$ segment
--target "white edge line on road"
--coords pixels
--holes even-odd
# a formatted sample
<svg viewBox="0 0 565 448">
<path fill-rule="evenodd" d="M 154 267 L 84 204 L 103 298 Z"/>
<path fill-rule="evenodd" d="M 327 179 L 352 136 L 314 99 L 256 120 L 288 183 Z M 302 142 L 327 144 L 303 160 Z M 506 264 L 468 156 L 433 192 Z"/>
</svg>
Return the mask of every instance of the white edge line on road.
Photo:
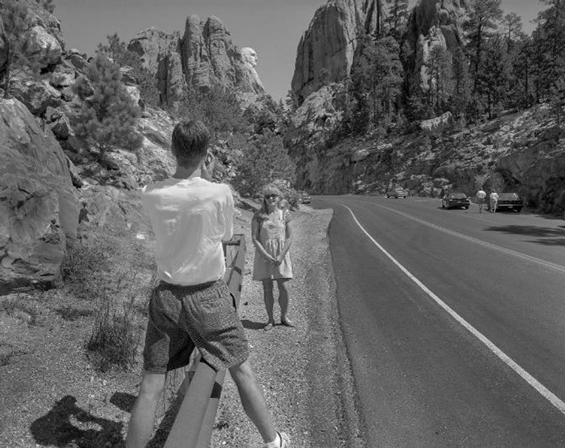
<svg viewBox="0 0 565 448">
<path fill-rule="evenodd" d="M 420 223 L 427 226 L 441 231 L 447 234 L 493 249 L 537 264 L 545 267 L 563 272 L 565 272 L 565 267 L 560 265 L 524 254 L 516 251 L 492 244 L 446 228 L 418 218 L 397 210 L 378 204 L 372 204 L 400 215 L 406 218 Z"/>
<path fill-rule="evenodd" d="M 556 396 L 500 349 L 491 341 L 463 318 L 430 290 L 378 243 L 365 229 L 360 223 L 354 213 L 349 207 L 342 205 L 349 211 L 358 226 L 379 250 L 383 253 L 403 272 L 443 309 L 478 339 L 501 360 L 513 370 L 554 406 L 558 410 L 565 415 L 565 403 Z"/>
</svg>

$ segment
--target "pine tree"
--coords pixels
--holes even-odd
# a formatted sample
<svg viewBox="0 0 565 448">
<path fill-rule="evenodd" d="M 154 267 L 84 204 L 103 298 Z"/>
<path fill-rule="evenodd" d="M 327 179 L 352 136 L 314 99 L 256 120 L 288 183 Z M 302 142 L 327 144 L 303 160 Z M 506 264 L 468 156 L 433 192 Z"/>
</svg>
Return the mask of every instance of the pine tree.
<svg viewBox="0 0 565 448">
<path fill-rule="evenodd" d="M 5 70 L 3 74 L 4 87 L 4 98 L 10 98 L 10 86 L 12 81 L 16 75 L 22 72 L 28 72 L 36 74 L 39 70 L 39 54 L 33 55 L 30 50 L 31 41 L 27 36 L 33 26 L 32 18 L 27 5 L 24 0 L 2 0 L 0 3 L 0 19 L 3 23 L 4 33 L 4 41 L 6 49 L 6 59 Z"/>
<path fill-rule="evenodd" d="M 484 103 L 486 106 L 489 119 L 493 117 L 497 108 L 502 106 L 507 97 L 509 87 L 510 75 L 510 63 L 504 40 L 500 37 L 488 39 L 484 47 L 484 69 L 477 78 L 478 87 L 477 90 L 484 98 Z"/>
<path fill-rule="evenodd" d="M 455 51 L 452 58 L 452 73 L 453 93 L 451 103 L 453 115 L 460 118 L 465 112 L 471 96 L 471 80 L 469 75 L 468 62 L 461 47 L 458 47 Z"/>
<path fill-rule="evenodd" d="M 179 105 L 178 115 L 190 119 L 201 119 L 211 132 L 214 139 L 222 134 L 229 133 L 246 132 L 249 123 L 242 113 L 241 107 L 238 98 L 234 92 L 221 86 L 215 86 L 205 91 L 185 88 L 184 96 Z"/>
<path fill-rule="evenodd" d="M 501 0 L 472 0 L 468 13 L 468 19 L 463 23 L 463 27 L 467 34 L 468 43 L 467 46 L 469 58 L 471 62 L 472 74 L 475 80 L 473 90 L 476 91 L 478 82 L 477 79 L 481 74 L 483 69 L 482 65 L 483 61 L 483 50 L 486 42 L 492 35 L 492 31 L 496 30 L 498 21 L 502 18 Z"/>
<path fill-rule="evenodd" d="M 396 100 L 400 94 L 403 80 L 403 70 L 399 55 L 399 46 L 394 38 L 388 37 L 374 41 L 369 36 L 365 36 L 360 42 L 354 59 L 354 63 L 351 72 L 350 93 L 353 100 L 352 109 L 350 115 L 352 121 L 351 126 L 355 133 L 362 133 L 390 120 L 392 115 L 395 111 Z"/>
<path fill-rule="evenodd" d="M 135 131 L 135 126 L 140 114 L 140 109 L 130 96 L 126 88 L 121 82 L 121 75 L 118 65 L 114 64 L 103 53 L 98 53 L 85 71 L 88 80 L 83 77 L 78 78 L 73 87 L 74 92 L 78 95 L 83 102 L 81 108 L 73 118 L 73 126 L 77 137 L 89 144 L 93 153 L 98 146 L 99 161 L 105 164 L 105 153 L 117 145 L 133 151 L 138 150 L 142 142 L 142 137 Z"/>
<path fill-rule="evenodd" d="M 538 14 L 537 23 L 538 25 L 532 34 L 534 59 L 533 57 L 535 83 L 537 100 L 542 101 L 549 97 L 557 81 L 565 76 L 565 2 L 562 0 L 542 0 L 542 3 L 549 5 L 548 9 L 543 11 Z"/>
<path fill-rule="evenodd" d="M 132 74 L 138 84 L 141 98 L 147 103 L 154 106 L 159 106 L 159 91 L 157 87 L 157 81 L 155 75 L 151 74 L 148 70 L 144 68 L 139 55 L 129 50 L 125 42 L 121 41 L 118 34 L 116 33 L 107 36 L 108 43 L 105 45 L 99 44 L 97 51 L 105 54 L 115 63 L 122 67 L 128 67 L 134 70 Z"/>
<path fill-rule="evenodd" d="M 388 16 L 386 17 L 384 21 L 388 28 L 389 34 L 396 38 L 399 42 L 403 33 L 404 33 L 409 14 L 408 11 L 409 4 L 408 0 L 392 0 L 390 3 Z"/>
<path fill-rule="evenodd" d="M 283 143 L 282 137 L 268 131 L 258 136 L 254 141 L 248 142 L 239 141 L 242 147 L 235 149 L 241 153 L 241 156 L 237 158 L 237 167 L 238 175 L 231 181 L 240 193 L 252 196 L 260 192 L 260 189 L 266 184 L 278 180 L 285 181 L 290 184 L 294 184 L 296 177 L 296 166 L 289 156 L 288 152 Z"/>
<path fill-rule="evenodd" d="M 452 91 L 451 82 L 451 57 L 449 52 L 441 45 L 434 45 L 430 51 L 427 65 L 429 77 L 428 86 L 429 105 L 435 111 L 436 115 L 440 115 L 447 110 L 448 99 Z"/>
</svg>

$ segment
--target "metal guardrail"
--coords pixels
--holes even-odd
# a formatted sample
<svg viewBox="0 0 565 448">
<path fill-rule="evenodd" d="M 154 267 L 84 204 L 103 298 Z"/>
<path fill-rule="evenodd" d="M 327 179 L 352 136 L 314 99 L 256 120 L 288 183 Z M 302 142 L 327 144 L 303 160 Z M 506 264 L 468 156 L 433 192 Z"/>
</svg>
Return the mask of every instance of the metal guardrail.
<svg viewBox="0 0 565 448">
<path fill-rule="evenodd" d="M 168 436 L 164 448 L 208 448 L 221 394 L 226 371 L 215 372 L 208 364 L 200 362 L 200 354 L 195 349 L 190 363 L 185 369 L 185 378 L 178 391 L 179 395 L 185 394 L 181 405 Z M 224 279 L 235 298 L 237 308 L 239 308 L 246 251 L 244 234 L 237 234 L 228 242 L 224 243 L 224 251 L 226 262 L 226 273 Z"/>
</svg>

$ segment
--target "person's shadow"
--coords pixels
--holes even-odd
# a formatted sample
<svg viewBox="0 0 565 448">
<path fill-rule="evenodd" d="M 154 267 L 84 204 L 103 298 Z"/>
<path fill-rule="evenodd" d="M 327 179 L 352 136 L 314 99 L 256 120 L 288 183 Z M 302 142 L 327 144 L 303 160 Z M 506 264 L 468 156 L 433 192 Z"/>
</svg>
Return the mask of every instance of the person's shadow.
<svg viewBox="0 0 565 448">
<path fill-rule="evenodd" d="M 266 324 L 265 322 L 263 323 L 251 321 L 246 319 L 242 319 L 242 324 L 245 329 L 253 330 L 257 330 L 262 329 L 264 328 Z"/>
<path fill-rule="evenodd" d="M 121 433 L 123 424 L 94 416 L 77 406 L 75 397 L 67 395 L 57 402 L 48 413 L 34 421 L 30 426 L 30 430 L 37 444 L 47 446 L 63 447 L 68 446 L 86 447 L 103 446 L 108 442 L 114 447 L 124 446 Z M 77 421 L 93 428 L 81 429 L 72 423 L 71 416 Z"/>
</svg>

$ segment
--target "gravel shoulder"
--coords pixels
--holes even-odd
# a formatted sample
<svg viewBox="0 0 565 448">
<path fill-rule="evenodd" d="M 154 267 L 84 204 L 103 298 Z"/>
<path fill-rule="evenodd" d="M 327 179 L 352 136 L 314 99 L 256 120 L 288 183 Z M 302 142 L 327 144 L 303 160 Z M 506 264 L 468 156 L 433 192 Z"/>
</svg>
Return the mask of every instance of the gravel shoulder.
<svg viewBox="0 0 565 448">
<path fill-rule="evenodd" d="M 339 323 L 327 233 L 332 216 L 332 210 L 316 210 L 303 205 L 293 213 L 296 228 L 291 254 L 295 277 L 290 284 L 292 317 L 298 326 L 293 329 L 278 325 L 268 332 L 262 331 L 266 320 L 261 284 L 251 280 L 254 249 L 249 237 L 252 211 L 242 209 L 236 220 L 235 232 L 245 234 L 247 249 L 240 312 L 251 346 L 251 361 L 272 413 L 277 428 L 291 434 L 294 447 L 362 448 L 362 426 L 357 417 L 353 382 Z M 93 306 L 77 303 L 52 290 L 39 295 L 20 294 L 14 297 L 0 297 L 0 424 L 0 447 L 43 447 L 88 448 L 122 447 L 131 408 L 139 385 L 141 364 L 127 372 L 115 371 L 102 374 L 94 371 L 85 356 L 83 345 L 92 330 Z M 210 447 L 261 447 L 260 435 L 244 414 L 233 380 L 227 374 Z M 1 311 L 8 300 L 26 303 L 17 313 Z M 69 307 L 79 312 L 71 319 L 60 311 Z M 138 322 L 142 341 L 145 322 Z M 151 448 L 163 447 L 157 437 Z M 280 317 L 276 306 L 275 318 Z"/>
<path fill-rule="evenodd" d="M 266 333 L 262 328 L 266 321 L 261 284 L 251 279 L 254 250 L 247 232 L 247 256 L 240 312 L 252 349 L 251 361 L 263 390 L 277 427 L 291 434 L 294 447 L 308 448 L 333 447 L 359 448 L 363 446 L 361 427 L 355 409 L 355 397 L 352 377 L 339 325 L 332 266 L 327 233 L 332 216 L 332 210 L 318 210 L 302 205 L 299 211 L 294 212 L 295 234 L 291 249 L 294 277 L 290 285 L 292 317 L 297 324 L 295 330 L 279 325 Z M 260 447 L 261 440 L 252 424 L 246 418 L 240 405 L 235 385 L 227 375 L 211 446 Z M 279 316 L 275 305 L 275 320 Z"/>
</svg>

